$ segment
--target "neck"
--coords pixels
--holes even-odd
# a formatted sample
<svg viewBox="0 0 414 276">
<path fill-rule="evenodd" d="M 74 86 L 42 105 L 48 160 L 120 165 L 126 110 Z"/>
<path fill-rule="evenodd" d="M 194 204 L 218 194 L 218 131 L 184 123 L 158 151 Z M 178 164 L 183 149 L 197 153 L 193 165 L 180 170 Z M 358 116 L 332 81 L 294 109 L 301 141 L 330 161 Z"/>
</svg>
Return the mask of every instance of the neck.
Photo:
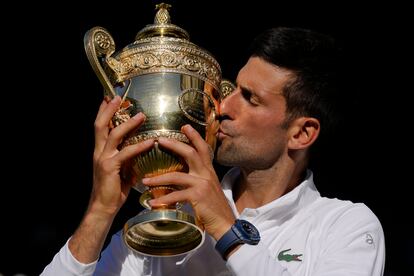
<svg viewBox="0 0 414 276">
<path fill-rule="evenodd" d="M 257 208 L 277 199 L 292 190 L 302 182 L 306 172 L 305 168 L 306 168 L 305 164 L 298 165 L 297 163 L 291 162 L 286 162 L 282 164 L 276 164 L 269 169 L 261 170 L 253 170 L 246 168 L 241 168 L 241 173 L 240 177 L 233 187 L 233 195 L 238 212 L 241 213 L 246 208 Z"/>
</svg>

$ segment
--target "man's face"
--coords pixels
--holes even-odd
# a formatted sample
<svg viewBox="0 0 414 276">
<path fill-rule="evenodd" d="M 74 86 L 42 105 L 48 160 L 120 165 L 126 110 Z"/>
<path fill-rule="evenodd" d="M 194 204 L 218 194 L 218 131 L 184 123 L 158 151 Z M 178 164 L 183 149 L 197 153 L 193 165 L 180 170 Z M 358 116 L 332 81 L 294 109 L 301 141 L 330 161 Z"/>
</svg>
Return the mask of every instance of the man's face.
<svg viewBox="0 0 414 276">
<path fill-rule="evenodd" d="M 222 119 L 218 135 L 219 147 L 217 153 L 217 159 L 219 163 L 229 166 L 239 166 L 244 168 L 259 169 L 265 169 L 271 167 L 279 159 L 281 155 L 287 152 L 286 144 L 287 140 L 286 129 L 281 127 L 285 119 L 286 103 L 281 91 L 288 81 L 292 79 L 293 75 L 291 71 L 278 67 L 269 63 L 258 57 L 254 57 L 249 59 L 247 63 L 240 71 L 237 78 L 237 88 L 227 97 L 222 102 L 220 106 L 220 113 Z"/>
</svg>

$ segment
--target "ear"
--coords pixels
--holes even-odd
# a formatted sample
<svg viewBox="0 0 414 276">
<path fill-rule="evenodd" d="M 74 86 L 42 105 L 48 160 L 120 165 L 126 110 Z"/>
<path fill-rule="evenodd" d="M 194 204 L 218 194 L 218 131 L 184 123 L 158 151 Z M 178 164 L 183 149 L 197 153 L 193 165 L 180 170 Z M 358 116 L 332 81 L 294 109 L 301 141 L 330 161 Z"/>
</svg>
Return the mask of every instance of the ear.
<svg viewBox="0 0 414 276">
<path fill-rule="evenodd" d="M 311 117 L 301 117 L 294 120 L 291 124 L 288 131 L 289 138 L 288 143 L 288 149 L 304 149 L 308 147 L 315 142 L 320 132 L 320 125 L 319 121 L 315 118 Z"/>
</svg>

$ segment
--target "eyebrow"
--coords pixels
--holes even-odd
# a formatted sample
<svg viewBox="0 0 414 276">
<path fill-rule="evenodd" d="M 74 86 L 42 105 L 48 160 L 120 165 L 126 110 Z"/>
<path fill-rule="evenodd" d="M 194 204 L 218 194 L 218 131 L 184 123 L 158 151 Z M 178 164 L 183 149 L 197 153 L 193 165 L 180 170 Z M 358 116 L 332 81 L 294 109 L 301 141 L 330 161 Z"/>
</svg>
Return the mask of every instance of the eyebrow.
<svg viewBox="0 0 414 276">
<path fill-rule="evenodd" d="M 243 92 L 248 93 L 257 97 L 258 95 L 250 89 L 247 87 L 240 85 L 236 80 L 236 86 L 238 86 L 242 91 Z"/>
</svg>

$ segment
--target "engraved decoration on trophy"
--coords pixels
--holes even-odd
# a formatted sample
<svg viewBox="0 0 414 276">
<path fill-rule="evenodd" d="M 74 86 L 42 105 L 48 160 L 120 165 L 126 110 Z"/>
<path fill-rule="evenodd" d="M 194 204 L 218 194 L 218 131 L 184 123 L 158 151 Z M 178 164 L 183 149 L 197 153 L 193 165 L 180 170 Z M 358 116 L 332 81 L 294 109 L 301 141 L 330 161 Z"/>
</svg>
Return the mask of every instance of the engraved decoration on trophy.
<svg viewBox="0 0 414 276">
<path fill-rule="evenodd" d="M 163 3 L 157 5 L 157 12 L 153 24 L 148 25 L 138 32 L 134 42 L 124 47 L 121 51 L 115 52 L 115 43 L 109 32 L 101 27 L 94 27 L 85 34 L 84 42 L 86 53 L 92 67 L 104 88 L 104 94 L 112 97 L 119 95 L 122 99 L 121 106 L 114 116 L 112 122 L 114 128 L 139 112 L 146 114 L 146 121 L 140 128 L 127 136 L 121 144 L 120 148 L 149 139 L 161 137 L 171 138 L 189 144 L 188 138 L 181 132 L 181 127 L 186 124 L 192 125 L 208 143 L 213 154 L 216 146 L 216 133 L 219 126 L 217 112 L 218 102 L 223 95 L 221 91 L 226 91 L 226 96 L 232 89 L 231 82 L 222 82 L 220 65 L 209 52 L 189 41 L 189 34 L 183 29 L 171 23 L 168 10 L 171 6 Z M 141 183 L 140 179 L 170 172 L 186 170 L 186 164 L 181 158 L 158 146 L 157 141 L 152 149 L 134 158 L 121 169 L 127 175 L 135 175 L 138 180 L 133 187 L 141 193 L 140 202 L 146 209 L 132 218 L 124 225 L 123 240 L 129 248 L 142 254 L 153 256 L 171 256 L 184 254 L 201 246 L 205 235 L 202 227 L 191 214 L 181 209 L 181 203 L 151 209 L 147 201 L 174 191 L 177 187 L 171 185 L 148 188 Z"/>
</svg>

